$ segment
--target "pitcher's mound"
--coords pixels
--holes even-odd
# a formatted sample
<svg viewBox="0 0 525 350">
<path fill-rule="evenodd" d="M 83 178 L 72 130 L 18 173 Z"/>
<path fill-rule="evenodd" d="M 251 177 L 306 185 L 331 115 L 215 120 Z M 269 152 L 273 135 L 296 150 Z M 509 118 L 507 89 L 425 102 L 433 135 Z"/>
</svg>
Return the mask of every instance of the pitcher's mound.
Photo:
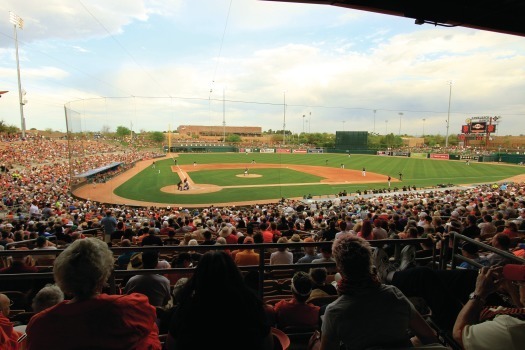
<svg viewBox="0 0 525 350">
<path fill-rule="evenodd" d="M 241 174 L 237 174 L 236 177 L 247 178 L 255 178 L 262 177 L 262 175 L 258 174 L 246 174 L 248 175 Z"/>
</svg>

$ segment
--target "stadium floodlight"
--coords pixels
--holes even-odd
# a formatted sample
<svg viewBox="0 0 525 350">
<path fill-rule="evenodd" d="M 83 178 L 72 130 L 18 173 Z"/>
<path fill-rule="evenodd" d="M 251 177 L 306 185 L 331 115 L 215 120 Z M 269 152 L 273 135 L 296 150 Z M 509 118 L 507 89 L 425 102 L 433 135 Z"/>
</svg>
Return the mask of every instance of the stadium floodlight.
<svg viewBox="0 0 525 350">
<path fill-rule="evenodd" d="M 23 19 L 14 13 L 10 11 L 10 21 L 14 26 L 15 51 L 16 53 L 17 73 L 18 79 L 19 101 L 20 108 L 21 122 L 21 126 L 22 138 L 26 139 L 25 138 L 25 120 L 24 116 L 23 107 L 25 103 L 23 99 L 23 95 L 21 85 L 20 69 L 19 60 L 18 48 L 17 31 L 17 25 L 21 29 L 23 29 L 23 25 L 24 23 Z"/>
<path fill-rule="evenodd" d="M 451 96 L 452 86 L 452 81 L 449 81 L 449 95 L 448 110 L 448 114 L 446 127 L 446 131 L 445 146 L 447 149 L 448 145 L 449 134 L 450 116 Z"/>
</svg>

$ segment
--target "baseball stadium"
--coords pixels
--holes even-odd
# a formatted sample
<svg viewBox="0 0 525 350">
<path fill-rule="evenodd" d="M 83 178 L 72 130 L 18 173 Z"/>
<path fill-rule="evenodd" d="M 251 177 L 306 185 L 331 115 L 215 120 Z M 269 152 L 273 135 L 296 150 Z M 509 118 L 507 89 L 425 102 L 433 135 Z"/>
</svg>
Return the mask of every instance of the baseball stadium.
<svg viewBox="0 0 525 350">
<path fill-rule="evenodd" d="M 91 2 L 57 0 L 51 5 L 30 0 L 9 3 L 22 17 L 10 11 L 9 29 L 15 44 L 13 55 L 17 73 L 0 92 L 0 110 L 11 121 L 19 108 L 21 129 L 0 120 L 0 350 L 351 350 L 523 350 L 525 340 L 525 136 L 520 134 L 523 116 L 523 71 L 524 3 L 517 1 L 440 2 L 341 1 L 269 0 Z M 25 17 L 31 32 L 21 39 L 23 70 L 21 75 L 18 44 Z M 504 34 L 495 38 L 479 29 Z M 419 29 L 406 29 L 406 18 Z M 24 109 L 32 126 L 27 130 Z M 65 129 L 52 130 L 65 121 Z"/>
</svg>

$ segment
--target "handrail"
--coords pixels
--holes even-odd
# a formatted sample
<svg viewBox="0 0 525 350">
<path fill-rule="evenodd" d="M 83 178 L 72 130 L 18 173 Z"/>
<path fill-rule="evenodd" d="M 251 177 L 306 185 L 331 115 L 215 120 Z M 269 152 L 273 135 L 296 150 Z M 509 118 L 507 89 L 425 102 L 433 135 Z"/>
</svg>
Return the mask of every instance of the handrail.
<svg viewBox="0 0 525 350">
<path fill-rule="evenodd" d="M 222 250 L 253 249 L 259 251 L 259 264 L 250 266 L 239 266 L 240 271 L 245 271 L 256 270 L 260 272 L 277 270 L 290 269 L 298 270 L 302 269 L 306 266 L 310 267 L 334 267 L 336 263 L 332 262 L 301 264 L 295 263 L 291 264 L 269 265 L 265 264 L 265 252 L 282 246 L 289 247 L 322 246 L 326 244 L 332 244 L 334 241 L 319 241 L 315 242 L 270 243 L 238 244 L 216 245 L 176 246 L 114 247 L 109 248 L 115 254 L 120 254 L 131 251 L 136 252 L 152 251 L 165 252 Z M 171 269 L 129 270 L 114 270 L 108 280 L 111 295 L 116 293 L 116 284 L 115 280 L 117 277 L 141 274 L 154 273 L 167 274 L 177 272 L 192 272 L 193 268 L 169 268 Z M 54 249 L 52 250 L 12 250 L 0 251 L 0 257 L 5 256 L 45 255 L 54 254 L 58 255 L 65 249 Z M 381 246 L 385 244 L 415 244 L 427 242 L 436 242 L 428 238 L 418 238 L 414 239 L 389 239 L 368 241 L 371 246 Z M 44 272 L 40 273 L 18 274 L 0 274 L 0 281 L 8 279 L 40 279 L 53 277 L 53 272 Z M 263 291 L 264 273 L 259 273 L 259 293 L 262 298 Z"/>
<path fill-rule="evenodd" d="M 525 259 L 519 257 L 515 255 L 505 251 L 499 249 L 487 244 L 468 237 L 455 232 L 450 232 L 453 237 L 453 241 L 451 263 L 451 269 L 456 269 L 456 259 L 462 260 L 474 265 L 478 267 L 482 267 L 482 265 L 462 255 L 457 253 L 460 241 L 464 241 L 469 242 L 479 247 L 484 249 L 495 253 L 501 256 L 520 264 L 525 264 Z"/>
</svg>

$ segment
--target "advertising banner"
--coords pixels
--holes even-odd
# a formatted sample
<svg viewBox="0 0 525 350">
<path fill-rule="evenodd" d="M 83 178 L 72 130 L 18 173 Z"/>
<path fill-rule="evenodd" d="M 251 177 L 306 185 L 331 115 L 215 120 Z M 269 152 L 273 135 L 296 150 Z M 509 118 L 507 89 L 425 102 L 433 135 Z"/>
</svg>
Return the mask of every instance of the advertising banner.
<svg viewBox="0 0 525 350">
<path fill-rule="evenodd" d="M 308 153 L 318 153 L 316 154 L 324 153 L 323 150 L 324 149 L 319 149 L 315 148 L 317 149 L 308 149 Z"/>
<path fill-rule="evenodd" d="M 291 152 L 294 153 L 298 153 L 305 154 L 307 153 L 307 149 L 295 149 Z"/>
<path fill-rule="evenodd" d="M 276 148 L 276 153 L 291 153 L 291 150 L 289 149 L 282 149 L 278 148 L 277 150 Z"/>
<path fill-rule="evenodd" d="M 262 148 L 261 150 L 260 148 L 260 153 L 275 153 L 275 150 L 272 148 Z"/>
<path fill-rule="evenodd" d="M 447 159 L 448 161 L 449 157 L 449 154 L 439 154 L 431 153 L 429 157 L 429 158 L 434 159 Z"/>
<path fill-rule="evenodd" d="M 400 151 L 396 151 L 391 153 L 393 154 L 391 155 L 396 156 L 403 156 L 407 157 L 411 154 L 408 152 Z"/>
<path fill-rule="evenodd" d="M 385 151 L 377 151 L 377 155 L 385 156 L 388 155 Z"/>
</svg>

